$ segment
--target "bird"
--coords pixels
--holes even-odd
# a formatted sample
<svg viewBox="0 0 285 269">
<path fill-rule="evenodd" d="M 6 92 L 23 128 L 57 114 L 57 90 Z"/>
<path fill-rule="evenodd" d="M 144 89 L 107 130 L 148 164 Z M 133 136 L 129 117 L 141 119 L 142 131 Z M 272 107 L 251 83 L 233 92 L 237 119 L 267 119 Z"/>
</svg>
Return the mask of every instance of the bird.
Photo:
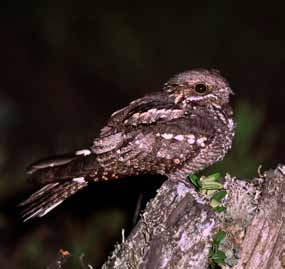
<svg viewBox="0 0 285 269">
<path fill-rule="evenodd" d="M 185 180 L 187 175 L 196 173 L 222 159 L 231 147 L 234 136 L 235 124 L 230 103 L 230 98 L 233 92 L 227 80 L 215 69 L 193 69 L 175 75 L 162 85 L 160 90 L 146 95 L 133 101 L 125 107 L 113 113 L 98 135 L 90 146 L 71 153 L 44 159 L 31 164 L 27 169 L 28 180 L 42 187 L 21 203 L 24 221 L 37 217 L 42 217 L 59 205 L 69 197 L 86 187 L 90 182 L 117 179 L 125 177 L 147 174 L 159 174 L 175 180 Z"/>
</svg>

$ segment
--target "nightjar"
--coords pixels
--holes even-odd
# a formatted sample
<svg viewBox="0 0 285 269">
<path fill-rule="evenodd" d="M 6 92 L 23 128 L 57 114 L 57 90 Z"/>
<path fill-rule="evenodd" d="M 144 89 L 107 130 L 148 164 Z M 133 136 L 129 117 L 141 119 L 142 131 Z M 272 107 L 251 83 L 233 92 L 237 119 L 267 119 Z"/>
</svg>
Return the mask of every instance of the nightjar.
<svg viewBox="0 0 285 269">
<path fill-rule="evenodd" d="M 90 181 L 108 180 L 144 174 L 160 174 L 182 180 L 190 173 L 195 173 L 222 159 L 231 146 L 234 134 L 233 112 L 229 104 L 229 97 L 233 93 L 226 79 L 216 70 L 197 69 L 184 72 L 176 75 L 166 82 L 160 91 L 147 95 L 132 102 L 127 106 L 113 113 L 105 126 L 89 148 L 78 150 L 73 153 L 38 161 L 30 166 L 27 170 L 31 181 L 42 185 L 42 188 L 33 194 L 25 201 L 20 204 L 26 207 L 23 214 L 26 220 L 35 217 L 42 217 L 64 201 L 68 197 L 87 186 Z"/>
</svg>

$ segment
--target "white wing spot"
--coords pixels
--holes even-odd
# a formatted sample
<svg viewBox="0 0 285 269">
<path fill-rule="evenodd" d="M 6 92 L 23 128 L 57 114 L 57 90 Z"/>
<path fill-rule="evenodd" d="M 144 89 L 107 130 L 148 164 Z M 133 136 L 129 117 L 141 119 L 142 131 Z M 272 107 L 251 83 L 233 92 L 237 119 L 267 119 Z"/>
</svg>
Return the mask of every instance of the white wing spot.
<svg viewBox="0 0 285 269">
<path fill-rule="evenodd" d="M 165 133 L 161 135 L 162 138 L 163 136 L 163 138 L 168 140 L 173 138 L 173 134 L 169 133 Z"/>
<path fill-rule="evenodd" d="M 183 141 L 184 140 L 184 136 L 182 135 L 177 135 L 173 138 L 179 141 Z"/>
<path fill-rule="evenodd" d="M 193 135 L 188 135 L 187 138 L 188 138 L 187 141 L 189 144 L 194 144 L 195 142 L 195 136 Z"/>
<path fill-rule="evenodd" d="M 73 181 L 79 183 L 85 183 L 86 182 L 84 178 L 85 177 L 76 177 L 78 178 L 73 178 Z"/>
<path fill-rule="evenodd" d="M 208 139 L 206 137 L 202 137 L 198 139 L 197 140 L 197 144 L 201 146 L 201 147 L 205 147 L 205 143 L 204 142 Z"/>
<path fill-rule="evenodd" d="M 83 150 L 79 150 L 75 152 L 75 155 L 81 155 L 86 156 L 91 154 L 91 151 L 88 149 L 81 149 Z"/>
</svg>

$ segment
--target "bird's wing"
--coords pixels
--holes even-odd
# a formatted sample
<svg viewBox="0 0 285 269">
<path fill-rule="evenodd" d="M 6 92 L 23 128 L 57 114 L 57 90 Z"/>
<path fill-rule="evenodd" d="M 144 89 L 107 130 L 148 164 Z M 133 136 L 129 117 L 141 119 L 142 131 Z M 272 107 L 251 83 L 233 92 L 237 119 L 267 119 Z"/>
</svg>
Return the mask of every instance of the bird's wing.
<svg viewBox="0 0 285 269">
<path fill-rule="evenodd" d="M 158 92 L 153 94 L 142 97 L 133 101 L 127 106 L 121 109 L 114 112 L 111 116 L 105 127 L 101 129 L 100 133 L 100 137 L 107 136 L 114 133 L 121 128 L 123 128 L 128 125 L 149 124 L 159 119 L 159 114 L 162 115 L 166 110 L 170 111 L 174 104 L 164 92 Z M 157 113 L 158 109 L 161 111 Z M 162 116 L 162 118 L 166 116 Z"/>
<path fill-rule="evenodd" d="M 127 106 L 119 110 L 112 114 L 110 119 L 105 127 L 101 129 L 100 136 L 94 140 L 93 146 L 91 148 L 94 153 L 99 154 L 105 153 L 112 150 L 117 149 L 126 144 L 133 136 L 133 129 L 140 129 L 161 123 L 170 121 L 181 117 L 185 114 L 182 109 L 178 107 L 175 107 L 173 101 L 170 100 L 168 96 L 161 92 L 143 97 L 132 102 Z"/>
<path fill-rule="evenodd" d="M 101 130 L 99 138 L 96 138 L 92 147 L 78 150 L 72 153 L 54 156 L 42 159 L 30 165 L 26 170 L 27 174 L 34 174 L 38 171 L 65 165 L 74 161 L 80 158 L 85 157 L 91 154 L 98 154 L 109 151 L 126 143 L 126 137 L 121 130 L 123 130 L 128 126 L 136 124 L 147 124 L 168 117 L 166 116 L 172 112 L 168 109 L 171 105 L 166 97 L 159 92 L 158 93 L 143 97 L 132 102 L 124 108 L 119 110 L 112 114 L 110 119 L 105 127 Z M 158 109 L 154 109 L 155 106 Z"/>
<path fill-rule="evenodd" d="M 114 148 L 108 148 L 111 144 L 112 136 L 108 137 L 98 145 L 96 149 L 102 153 L 97 156 L 97 160 L 106 173 L 106 178 L 129 176 L 144 173 L 159 173 L 164 174 L 193 159 L 205 148 L 211 143 L 214 137 L 214 130 L 211 124 L 202 123 L 203 119 L 198 117 L 182 117 L 178 119 L 174 119 L 158 124 L 142 125 L 138 128 L 130 128 L 128 132 L 121 134 L 122 138 L 117 144 L 113 143 Z"/>
</svg>

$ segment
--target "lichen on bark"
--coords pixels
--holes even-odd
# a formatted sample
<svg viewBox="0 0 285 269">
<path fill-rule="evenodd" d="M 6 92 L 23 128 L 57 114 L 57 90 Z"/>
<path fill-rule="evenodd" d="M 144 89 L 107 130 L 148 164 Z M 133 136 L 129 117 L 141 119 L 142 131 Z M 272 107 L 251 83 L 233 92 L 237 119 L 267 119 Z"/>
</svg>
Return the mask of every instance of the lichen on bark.
<svg viewBox="0 0 285 269">
<path fill-rule="evenodd" d="M 156 197 L 148 203 L 139 221 L 125 241 L 117 245 L 114 251 L 103 266 L 104 269 L 111 268 L 202 268 L 208 268 L 209 262 L 209 252 L 211 248 L 214 234 L 219 230 L 225 231 L 227 235 L 219 247 L 226 255 L 225 263 L 221 268 L 285 268 L 285 218 L 284 214 L 285 202 L 285 166 L 279 165 L 275 170 L 271 170 L 252 180 L 241 180 L 227 175 L 224 179 L 224 187 L 227 193 L 221 204 L 226 207 L 226 211 L 218 213 L 209 205 L 209 201 L 199 193 L 195 191 L 192 185 L 184 181 L 167 180 L 157 192 Z"/>
</svg>

